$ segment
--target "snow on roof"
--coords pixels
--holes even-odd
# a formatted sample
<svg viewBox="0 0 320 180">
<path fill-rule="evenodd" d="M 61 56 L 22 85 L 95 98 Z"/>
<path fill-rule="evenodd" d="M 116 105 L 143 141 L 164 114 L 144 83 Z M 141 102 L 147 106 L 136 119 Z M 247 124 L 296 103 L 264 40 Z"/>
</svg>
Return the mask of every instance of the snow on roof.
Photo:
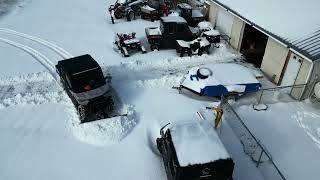
<svg viewBox="0 0 320 180">
<path fill-rule="evenodd" d="M 224 146 L 221 141 L 216 132 L 208 121 L 189 121 L 180 123 L 170 128 L 172 139 L 175 149 L 180 166 L 185 167 L 189 165 L 209 163 L 209 162 L 213 162 L 220 159 L 226 159 L 230 157 Z"/>
<path fill-rule="evenodd" d="M 181 8 L 188 9 L 192 9 L 192 8 L 189 4 L 185 3 L 181 3 L 177 5 L 181 7 Z"/>
<path fill-rule="evenodd" d="M 270 0 L 266 1 L 248 0 L 212 0 L 239 15 L 250 22 L 266 31 L 268 33 L 287 44 L 293 46 L 292 48 L 303 54 L 312 60 L 320 58 L 320 40 L 319 36 L 320 26 L 320 13 L 319 9 L 320 5 L 320 0 L 307 0 L 303 1 L 293 0 Z M 304 50 L 304 46 L 295 45 L 295 41 L 300 40 L 309 42 L 308 36 L 315 36 L 310 50 Z M 318 31 L 318 36 L 315 35 Z"/>
<path fill-rule="evenodd" d="M 259 82 L 255 77 L 251 71 L 250 71 L 245 67 L 238 64 L 228 63 L 223 63 L 219 64 L 214 64 L 203 66 L 204 67 L 210 69 L 212 73 L 208 78 L 195 80 L 196 79 L 190 77 L 198 74 L 197 73 L 198 69 L 203 67 L 196 67 L 189 70 L 181 84 L 185 87 L 189 88 L 199 93 L 202 91 L 200 90 L 204 88 L 207 86 L 212 86 L 221 85 L 225 86 L 228 90 L 230 93 L 230 91 L 243 92 L 243 87 L 237 86 L 238 85 L 248 84 L 259 83 Z"/>
<path fill-rule="evenodd" d="M 204 16 L 201 12 L 201 11 L 197 9 L 193 9 L 192 12 L 192 17 L 204 17 Z"/>
<path fill-rule="evenodd" d="M 183 23 L 187 23 L 185 19 L 179 16 L 173 16 L 175 15 L 171 16 L 161 17 L 162 21 L 165 22 L 172 22 Z"/>
</svg>

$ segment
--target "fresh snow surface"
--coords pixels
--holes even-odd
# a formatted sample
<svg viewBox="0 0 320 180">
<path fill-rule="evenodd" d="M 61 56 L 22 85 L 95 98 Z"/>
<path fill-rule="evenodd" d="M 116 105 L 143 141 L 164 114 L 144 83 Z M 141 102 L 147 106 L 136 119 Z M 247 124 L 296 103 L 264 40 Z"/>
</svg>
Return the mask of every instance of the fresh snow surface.
<svg viewBox="0 0 320 180">
<path fill-rule="evenodd" d="M 170 128 L 173 144 L 174 145 L 179 163 L 181 166 L 185 167 L 189 165 L 199 164 L 203 164 L 215 161 L 221 159 L 226 159 L 230 157 L 214 129 L 211 124 L 206 121 L 197 122 L 199 120 L 195 120 L 191 121 L 187 121 L 176 124 L 171 127 Z"/>
<path fill-rule="evenodd" d="M 314 32 L 319 29 L 320 25 L 319 16 L 320 16 L 320 12 L 318 7 L 320 7 L 320 1 L 316 0 L 274 0 L 263 1 L 243 0 L 217 0 L 227 6 L 252 22 L 273 33 L 278 36 L 292 40 L 298 39 L 310 34 Z"/>
<path fill-rule="evenodd" d="M 150 35 L 161 35 L 161 31 L 159 27 L 154 27 L 156 28 L 149 28 L 146 30 L 149 36 Z"/>
<path fill-rule="evenodd" d="M 313 105 L 306 102 L 301 103 L 297 102 L 293 102 L 291 103 L 284 103 L 268 104 L 268 109 L 265 111 L 256 111 L 250 106 L 239 106 L 236 110 L 245 123 L 252 131 L 256 135 L 260 141 L 267 149 L 271 153 L 273 160 L 287 179 L 294 180 L 308 179 L 309 180 L 315 180 L 319 179 L 319 174 L 318 165 L 320 161 L 320 157 L 319 155 L 320 151 L 319 147 L 320 143 L 319 129 L 320 125 L 319 123 L 320 115 L 318 111 L 318 107 L 313 107 Z"/>
<path fill-rule="evenodd" d="M 200 67 L 191 68 L 186 75 L 185 75 L 181 84 L 182 85 L 200 93 L 202 89 L 206 87 L 207 86 L 211 86 L 222 85 L 231 90 L 236 90 L 236 92 L 243 92 L 244 90 L 243 86 L 239 86 L 239 85 L 244 84 L 259 83 L 259 82 L 255 77 L 250 70 L 243 66 L 237 64 L 229 63 L 219 63 L 221 64 L 217 64 L 202 66 L 203 67 L 211 69 L 212 75 L 205 79 L 190 78 L 192 77 L 190 76 L 196 75 L 199 68 Z"/>
<path fill-rule="evenodd" d="M 171 87 L 178 85 L 181 78 L 190 68 L 195 68 L 217 63 L 231 62 L 240 57 L 238 53 L 230 49 L 223 44 L 219 44 L 220 48 L 212 48 L 209 55 L 179 58 L 174 50 L 163 50 L 156 52 L 150 52 L 144 29 L 148 27 L 159 27 L 159 21 L 152 22 L 139 19 L 129 22 L 124 19 L 117 20 L 112 25 L 107 8 L 115 1 L 55 0 L 33 0 L 25 6 L 0 18 L 0 26 L 42 38 L 62 47 L 73 55 L 91 54 L 101 66 L 105 75 L 109 72 L 112 76 L 112 85 L 125 106 L 121 110 L 129 114 L 128 118 L 121 117 L 103 120 L 90 123 L 79 124 L 75 108 L 63 90 L 43 65 L 31 56 L 20 49 L 0 43 L 1 58 L 0 63 L 0 140 L 1 158 L 0 169 L 0 179 L 12 180 L 21 179 L 46 179 L 50 180 L 63 179 L 77 179 L 81 180 L 94 179 L 143 179 L 162 180 L 167 179 L 162 159 L 158 155 L 154 140 L 159 136 L 159 129 L 168 122 L 177 123 L 184 119 L 197 118 L 195 112 L 204 107 L 212 105 L 211 100 L 193 95 L 182 95 Z M 259 171 L 251 160 L 244 152 L 241 144 L 225 120 L 217 133 L 228 152 L 235 162 L 234 179 L 257 180 L 264 180 Z M 147 49 L 147 54 L 136 53 L 127 58 L 123 58 L 114 44 L 115 33 L 136 32 L 136 36 Z M 54 64 L 64 58 L 52 49 L 35 42 L 1 31 L 0 37 L 14 41 L 30 47 L 45 55 Z M 318 123 L 315 109 L 310 109 L 309 113 L 301 112 L 298 117 L 301 127 L 318 140 L 317 132 Z M 299 153 L 290 153 L 289 159 L 299 158 Z M 302 167 L 308 167 L 315 164 L 304 163 Z M 300 171 L 295 170 L 285 174 L 293 174 Z M 278 145 L 276 140 L 269 145 Z M 312 173 L 313 177 L 319 177 L 319 175 Z M 281 167 L 291 166 L 287 163 Z M 308 153 L 310 147 L 306 145 Z"/>
</svg>

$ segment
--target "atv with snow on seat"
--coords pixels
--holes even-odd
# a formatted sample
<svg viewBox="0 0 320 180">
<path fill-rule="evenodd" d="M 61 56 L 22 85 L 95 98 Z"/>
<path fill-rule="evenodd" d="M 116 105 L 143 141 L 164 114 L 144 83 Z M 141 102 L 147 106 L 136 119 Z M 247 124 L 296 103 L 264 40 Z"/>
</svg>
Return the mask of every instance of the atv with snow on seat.
<svg viewBox="0 0 320 180">
<path fill-rule="evenodd" d="M 120 50 L 124 57 L 129 57 L 129 53 L 133 51 L 142 51 L 142 53 L 146 53 L 146 50 L 144 46 L 142 45 L 141 44 L 140 40 L 136 38 L 135 33 L 131 33 L 127 34 L 123 33 L 117 33 L 116 38 L 115 44 L 116 44 L 118 49 Z"/>
<path fill-rule="evenodd" d="M 141 6 L 143 6 L 143 1 L 141 0 L 117 0 L 115 4 L 110 6 L 108 10 L 111 17 L 112 24 L 113 24 L 115 23 L 115 19 L 120 19 L 125 18 L 129 21 L 136 19 L 136 16 L 140 16 L 141 10 Z"/>
<path fill-rule="evenodd" d="M 156 139 L 158 149 L 162 157 L 168 180 L 232 180 L 232 176 L 234 167 L 234 162 L 223 145 L 216 132 L 209 122 L 206 120 L 198 121 L 187 121 L 176 124 L 172 126 L 168 124 L 160 129 L 160 133 L 161 137 Z"/>
<path fill-rule="evenodd" d="M 102 119 L 110 117 L 114 109 L 114 103 L 110 84 L 111 76 L 104 77 L 102 70 L 98 64 L 89 54 L 59 61 L 57 65 L 56 64 L 56 69 L 60 77 L 62 85 L 75 106 L 79 114 L 81 123 L 86 122 Z"/>
<path fill-rule="evenodd" d="M 209 48 L 210 50 L 211 44 L 205 37 L 200 37 L 192 41 L 177 40 L 178 47 L 176 49 L 177 53 L 180 53 L 180 57 L 183 57 L 185 53 L 186 54 L 190 56 L 193 55 L 197 55 L 201 56 L 205 51 L 208 55 L 210 53 Z"/>
</svg>

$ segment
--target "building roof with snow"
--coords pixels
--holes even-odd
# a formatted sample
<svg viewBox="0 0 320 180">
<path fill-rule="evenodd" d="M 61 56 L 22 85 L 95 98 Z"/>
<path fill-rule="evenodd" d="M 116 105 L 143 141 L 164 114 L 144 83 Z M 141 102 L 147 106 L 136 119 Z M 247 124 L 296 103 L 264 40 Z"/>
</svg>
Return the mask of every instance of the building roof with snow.
<svg viewBox="0 0 320 180">
<path fill-rule="evenodd" d="M 230 157 L 224 146 L 221 141 L 216 132 L 213 128 L 209 122 L 205 121 L 197 122 L 199 121 L 187 121 L 177 124 L 170 128 L 170 132 L 180 166 L 185 167 L 190 165 L 199 164 L 203 164 L 213 162 L 220 159 L 226 159 L 230 158 Z"/>
<path fill-rule="evenodd" d="M 320 0 L 307 0 L 303 1 L 297 0 L 269 0 L 265 1 L 249 0 L 210 0 L 239 17 L 247 23 L 253 26 L 276 39 L 282 43 L 300 53 L 311 60 L 316 60 L 320 59 L 320 13 L 319 9 L 320 5 Z"/>
</svg>

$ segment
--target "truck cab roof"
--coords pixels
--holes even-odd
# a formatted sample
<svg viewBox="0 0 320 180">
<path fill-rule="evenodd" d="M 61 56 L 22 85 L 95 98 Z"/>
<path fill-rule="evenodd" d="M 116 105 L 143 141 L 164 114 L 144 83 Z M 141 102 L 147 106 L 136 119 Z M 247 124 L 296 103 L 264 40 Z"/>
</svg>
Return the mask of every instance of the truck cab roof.
<svg viewBox="0 0 320 180">
<path fill-rule="evenodd" d="M 75 57 L 68 59 L 62 60 L 58 62 L 58 66 L 59 66 L 63 68 L 64 72 L 70 75 L 79 74 L 79 73 L 88 71 L 93 69 L 100 68 L 99 64 L 89 55 L 87 54 L 85 55 L 83 55 Z"/>
<path fill-rule="evenodd" d="M 210 163 L 222 159 L 229 159 L 230 157 L 228 153 L 217 134 L 209 122 L 205 121 L 200 122 L 195 120 L 196 121 L 188 121 L 181 123 L 175 125 L 169 128 L 174 148 L 176 152 L 177 158 L 181 167 L 186 167 L 190 165 Z"/>
<path fill-rule="evenodd" d="M 192 9 L 192 8 L 189 4 L 185 3 L 181 3 L 177 5 L 179 7 L 183 9 Z"/>
<path fill-rule="evenodd" d="M 165 17 L 161 17 L 161 21 L 165 23 L 183 23 L 187 24 L 187 21 L 183 18 L 179 16 L 167 16 Z"/>
</svg>

